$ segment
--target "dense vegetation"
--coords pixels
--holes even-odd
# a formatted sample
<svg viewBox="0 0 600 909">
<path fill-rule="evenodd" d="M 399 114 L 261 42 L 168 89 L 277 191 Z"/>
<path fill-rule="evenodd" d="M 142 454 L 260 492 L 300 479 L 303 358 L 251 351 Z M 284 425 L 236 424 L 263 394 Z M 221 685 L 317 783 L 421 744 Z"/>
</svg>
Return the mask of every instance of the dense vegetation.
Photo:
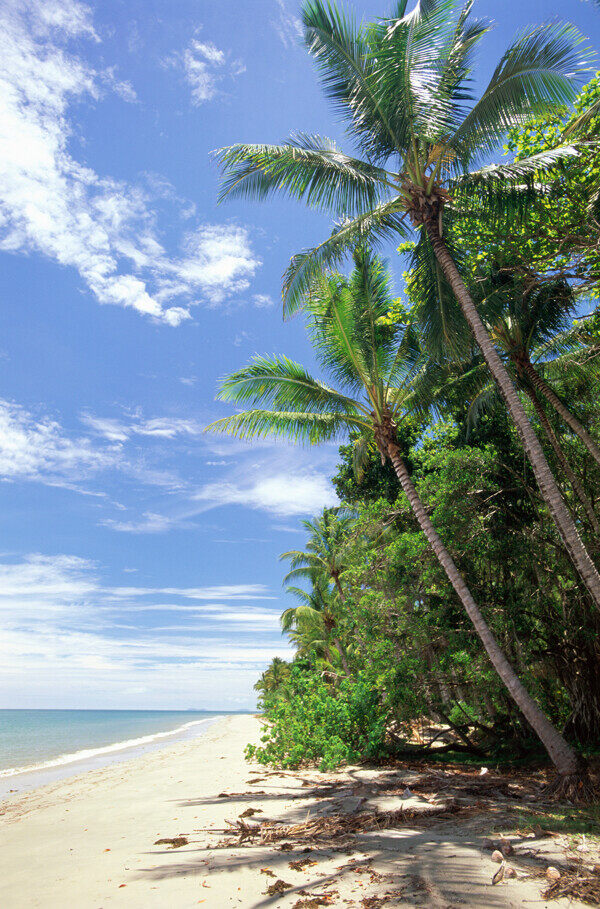
<svg viewBox="0 0 600 909">
<path fill-rule="evenodd" d="M 477 755 L 525 755 L 542 744 L 568 787 L 586 778 L 580 755 L 600 742 L 600 577 L 598 573 L 600 462 L 600 314 L 595 308 L 600 276 L 600 153 L 593 141 L 600 125 L 598 77 L 575 96 L 575 79 L 584 71 L 578 36 L 571 27 L 554 23 L 519 37 L 504 55 L 480 99 L 471 97 L 471 54 L 488 27 L 451 3 L 429 0 L 407 15 L 402 1 L 389 20 L 359 27 L 331 5 L 313 0 L 303 7 L 306 43 L 361 157 L 348 156 L 326 139 L 302 136 L 280 146 L 235 146 L 221 152 L 225 194 L 265 195 L 278 190 L 330 210 L 337 222 L 330 239 L 293 259 L 284 280 L 286 311 L 302 310 L 324 380 L 284 357 L 260 357 L 222 382 L 221 398 L 253 408 L 218 421 L 212 428 L 246 437 L 274 434 L 313 444 L 345 437 L 334 482 L 341 504 L 306 523 L 306 549 L 288 554 L 291 604 L 281 620 L 298 653 L 290 664 L 275 660 L 257 685 L 269 726 L 255 757 L 287 766 L 317 760 L 323 767 L 415 746 L 417 726 L 426 721 L 452 733 L 451 747 Z M 372 249 L 393 240 L 408 261 L 403 295 L 395 289 L 385 263 Z M 489 165 L 489 156 L 502 143 L 511 163 Z"/>
</svg>

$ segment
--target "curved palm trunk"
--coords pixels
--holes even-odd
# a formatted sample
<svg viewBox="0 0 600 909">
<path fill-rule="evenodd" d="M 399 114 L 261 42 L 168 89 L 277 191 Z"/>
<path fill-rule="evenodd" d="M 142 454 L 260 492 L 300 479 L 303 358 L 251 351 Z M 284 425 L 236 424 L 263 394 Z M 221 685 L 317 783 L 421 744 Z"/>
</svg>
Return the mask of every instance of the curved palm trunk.
<svg viewBox="0 0 600 909">
<path fill-rule="evenodd" d="M 403 489 L 420 526 L 465 609 L 494 667 L 510 694 L 545 747 L 559 774 L 566 777 L 577 774 L 580 769 L 579 761 L 575 753 L 562 736 L 552 725 L 524 687 L 506 658 L 472 596 L 462 576 L 434 527 L 412 482 L 398 446 L 393 440 L 387 440 L 386 452 L 391 461 Z"/>
<path fill-rule="evenodd" d="M 596 535 L 600 536 L 600 524 L 590 501 L 577 477 L 571 467 L 538 397 L 532 388 L 525 386 L 525 391 L 532 402 L 541 425 L 547 437 L 561 467 L 580 502 Z"/>
<path fill-rule="evenodd" d="M 517 427 L 526 453 L 532 466 L 540 491 L 558 528 L 563 543 L 574 565 L 596 606 L 600 610 L 600 576 L 580 537 L 572 517 L 562 497 L 541 446 L 510 377 L 504 366 L 478 313 L 474 303 L 447 247 L 440 235 L 436 220 L 427 220 L 425 225 L 437 259 L 445 276 L 449 282 L 491 373 L 497 384 L 511 416 Z"/>
<path fill-rule="evenodd" d="M 600 467 L 600 448 L 585 428 L 560 400 L 554 391 L 547 384 L 530 362 L 526 361 L 519 364 L 532 385 L 551 405 L 583 443 L 589 453 Z"/>
</svg>

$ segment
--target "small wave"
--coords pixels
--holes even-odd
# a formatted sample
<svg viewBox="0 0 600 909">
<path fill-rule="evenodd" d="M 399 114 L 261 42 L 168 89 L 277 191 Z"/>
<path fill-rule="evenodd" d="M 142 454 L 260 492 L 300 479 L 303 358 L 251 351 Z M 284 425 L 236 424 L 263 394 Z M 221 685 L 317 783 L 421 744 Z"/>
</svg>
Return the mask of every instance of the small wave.
<svg viewBox="0 0 600 909">
<path fill-rule="evenodd" d="M 192 727 L 203 725 L 216 719 L 219 717 L 210 717 L 203 719 L 189 722 L 172 730 L 114 743 L 106 746 L 85 749 L 72 753 L 67 753 L 47 761 L 25 766 L 0 770 L 0 778 L 12 777 L 19 774 L 44 770 L 73 763 L 95 757 L 149 744 L 161 739 L 177 735 Z"/>
</svg>

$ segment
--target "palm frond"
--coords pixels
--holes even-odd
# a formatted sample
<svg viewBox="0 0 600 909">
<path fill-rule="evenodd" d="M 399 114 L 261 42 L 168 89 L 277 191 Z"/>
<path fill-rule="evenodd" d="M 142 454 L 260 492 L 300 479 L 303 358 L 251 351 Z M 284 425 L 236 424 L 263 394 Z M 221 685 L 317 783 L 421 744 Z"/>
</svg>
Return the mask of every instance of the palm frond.
<svg viewBox="0 0 600 909">
<path fill-rule="evenodd" d="M 317 246 L 293 257 L 284 276 L 283 289 L 284 313 L 287 317 L 298 311 L 305 303 L 310 294 L 311 287 L 316 278 L 328 269 L 336 268 L 352 250 L 359 246 L 370 245 L 375 248 L 385 239 L 396 240 L 398 236 L 407 238 L 409 231 L 404 221 L 405 215 L 400 200 L 394 199 L 376 206 L 371 210 L 351 220 L 347 220 L 336 226 L 330 237 Z"/>
<path fill-rule="evenodd" d="M 279 412 L 267 410 L 254 409 L 215 421 L 205 428 L 204 432 L 221 432 L 241 439 L 262 438 L 270 436 L 289 439 L 294 442 L 302 442 L 316 444 L 341 437 L 351 429 L 368 427 L 366 422 L 350 415 L 333 413 L 325 414 L 290 412 Z"/>
<path fill-rule="evenodd" d="M 385 160 L 404 146 L 409 124 L 408 118 L 397 115 L 392 119 L 390 108 L 394 106 L 392 100 L 383 95 L 377 73 L 377 60 L 370 42 L 372 29 L 359 28 L 350 14 L 343 12 L 334 4 L 320 0 L 308 0 L 302 7 L 302 19 L 305 31 L 305 43 L 319 70 L 324 91 L 342 117 L 350 121 L 352 133 L 369 159 L 373 161 Z M 396 133 L 400 122 L 400 133 Z M 401 104 L 397 105 L 401 113 Z"/>
<path fill-rule="evenodd" d="M 418 242 L 411 254 L 411 265 L 408 284 L 410 296 L 414 305 L 414 317 L 419 328 L 421 345 L 436 361 L 448 355 L 455 358 L 464 357 L 470 346 L 470 333 L 459 305 L 451 288 L 440 267 L 426 232 L 421 230 Z M 453 243 L 451 234 L 446 231 L 446 242 L 458 267 L 462 267 L 464 258 L 459 248 Z"/>
<path fill-rule="evenodd" d="M 272 194 L 282 192 L 311 206 L 334 212 L 340 217 L 364 211 L 377 203 L 390 178 L 385 170 L 344 154 L 331 139 L 297 133 L 282 145 L 254 145 L 238 144 L 218 150 L 214 155 L 224 175 L 219 195 L 219 203 L 227 197 L 240 198 L 263 199 Z"/>
<path fill-rule="evenodd" d="M 501 143 L 508 129 L 519 126 L 534 116 L 543 114 L 571 102 L 575 95 L 578 82 L 587 67 L 581 58 L 580 46 L 583 38 L 572 24 L 556 22 L 536 27 L 518 36 L 505 52 L 495 70 L 487 87 L 448 142 L 462 161 L 468 161 L 477 155 L 493 152 Z"/>
<path fill-rule="evenodd" d="M 277 357 L 267 357 L 255 356 L 249 365 L 233 373 L 221 380 L 218 393 L 220 400 L 242 404 L 250 402 L 254 405 L 270 405 L 273 409 L 308 413 L 323 413 L 334 412 L 356 415 L 363 409 L 359 403 L 311 376 L 301 365 L 283 356 Z"/>
</svg>

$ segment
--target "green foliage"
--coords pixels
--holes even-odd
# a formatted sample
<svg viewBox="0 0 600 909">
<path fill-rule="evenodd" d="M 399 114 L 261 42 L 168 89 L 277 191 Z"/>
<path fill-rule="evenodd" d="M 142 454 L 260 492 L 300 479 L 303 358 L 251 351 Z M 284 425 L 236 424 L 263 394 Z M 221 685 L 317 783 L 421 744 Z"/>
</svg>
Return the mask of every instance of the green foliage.
<svg viewBox="0 0 600 909">
<path fill-rule="evenodd" d="M 268 721 L 259 746 L 249 745 L 246 750 L 247 757 L 263 763 L 292 769 L 309 764 L 317 764 L 321 770 L 332 770 L 342 764 L 383 755 L 387 716 L 381 705 L 377 690 L 369 686 L 360 676 L 355 679 L 342 679 L 335 687 L 325 681 L 317 671 L 300 666 L 292 666 L 286 700 L 270 700 L 266 707 L 266 717 Z"/>
</svg>

